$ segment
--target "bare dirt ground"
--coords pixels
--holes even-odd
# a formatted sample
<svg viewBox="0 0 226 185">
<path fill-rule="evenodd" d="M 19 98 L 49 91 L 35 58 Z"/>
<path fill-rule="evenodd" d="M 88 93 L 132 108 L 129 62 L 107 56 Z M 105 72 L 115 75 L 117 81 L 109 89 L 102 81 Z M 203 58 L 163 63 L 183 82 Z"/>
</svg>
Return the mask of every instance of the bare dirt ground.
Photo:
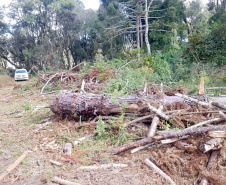
<svg viewBox="0 0 226 185">
<path fill-rule="evenodd" d="M 13 79 L 6 78 L 1 80 L 0 94 L 0 169 L 2 174 L 24 151 L 30 151 L 28 155 L 19 166 L 0 182 L 0 184 L 29 185 L 55 184 L 50 180 L 55 176 L 74 182 L 85 185 L 91 184 L 126 185 L 168 184 L 165 180 L 144 164 L 144 160 L 152 156 L 161 169 L 165 172 L 178 184 L 197 184 L 203 176 L 209 177 L 211 184 L 223 184 L 226 174 L 226 162 L 225 153 L 219 156 L 219 161 L 213 167 L 212 175 L 205 171 L 210 154 L 198 151 L 191 153 L 178 149 L 172 145 L 163 145 L 158 148 L 158 144 L 150 149 L 131 154 L 129 151 L 116 156 L 108 156 L 103 154 L 114 147 L 106 140 L 102 141 L 91 138 L 86 140 L 81 144 L 75 146 L 72 156 L 69 158 L 64 156 L 62 149 L 67 140 L 74 141 L 86 135 L 92 134 L 96 126 L 89 122 L 83 122 L 84 126 L 73 120 L 62 120 L 57 118 L 49 125 L 30 137 L 26 137 L 34 130 L 43 124 L 36 124 L 52 114 L 49 109 L 37 109 L 48 104 L 53 94 L 39 95 L 37 88 L 33 87 L 32 81 L 24 82 L 14 82 Z M 111 163 L 123 164 L 127 164 L 127 167 L 113 167 L 95 170 L 82 170 L 78 167 L 89 165 L 102 164 L 113 164 Z M 191 137 L 188 142 L 198 146 L 207 139 L 204 137 Z M 62 166 L 52 165 L 49 161 L 50 159 L 62 162 Z M 62 134 L 67 137 L 62 137 Z"/>
</svg>

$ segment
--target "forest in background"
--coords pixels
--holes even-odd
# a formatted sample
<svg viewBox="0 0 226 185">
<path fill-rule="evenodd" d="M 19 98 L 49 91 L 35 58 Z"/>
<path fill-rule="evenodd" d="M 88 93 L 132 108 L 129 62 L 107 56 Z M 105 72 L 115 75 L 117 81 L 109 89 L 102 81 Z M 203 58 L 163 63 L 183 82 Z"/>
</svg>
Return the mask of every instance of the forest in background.
<svg viewBox="0 0 226 185">
<path fill-rule="evenodd" d="M 126 70 L 124 78 L 128 78 L 129 73 L 139 75 L 147 81 L 150 79 L 157 81 L 182 81 L 192 77 L 197 78 L 201 76 L 206 77 L 207 82 L 212 80 L 208 76 L 210 72 L 218 74 L 220 83 L 225 83 L 226 79 L 224 74 L 219 73 L 219 69 L 222 71 L 226 63 L 226 52 L 225 48 L 226 32 L 226 0 L 210 0 L 206 7 L 199 0 L 195 0 L 187 2 L 179 0 L 101 0 L 99 9 L 96 11 L 90 10 L 85 10 L 83 3 L 78 0 L 13 0 L 9 6 L 0 8 L 0 64 L 3 69 L 7 67 L 7 62 L 18 68 L 25 68 L 29 70 L 34 66 L 40 70 L 69 69 L 81 62 L 86 61 L 90 65 L 95 65 L 101 67 L 111 64 L 111 68 L 122 65 L 128 62 L 132 61 Z M 143 67 L 142 72 L 135 70 Z M 4 19 L 5 15 L 9 19 Z M 120 85 L 127 82 L 123 81 Z"/>
</svg>

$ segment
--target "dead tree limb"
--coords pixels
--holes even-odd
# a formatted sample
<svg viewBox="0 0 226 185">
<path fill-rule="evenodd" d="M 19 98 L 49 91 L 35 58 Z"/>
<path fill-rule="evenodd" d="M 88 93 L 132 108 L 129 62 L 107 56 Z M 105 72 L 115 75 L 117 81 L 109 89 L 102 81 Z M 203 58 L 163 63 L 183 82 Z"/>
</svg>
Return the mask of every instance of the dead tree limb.
<svg viewBox="0 0 226 185">
<path fill-rule="evenodd" d="M 204 153 L 209 152 L 207 151 L 213 150 L 220 149 L 222 146 L 224 139 L 222 138 L 214 138 L 208 141 L 204 144 Z"/>
<path fill-rule="evenodd" d="M 104 169 L 112 167 L 128 167 L 128 165 L 126 164 L 103 164 L 101 165 L 86 166 L 83 166 L 78 168 L 78 170 L 91 170 Z"/>
<path fill-rule="evenodd" d="M 165 132 L 161 135 L 160 136 L 156 136 L 149 138 L 145 138 L 141 140 L 124 145 L 118 147 L 113 149 L 110 151 L 108 152 L 112 155 L 115 155 L 120 153 L 131 149 L 149 144 L 149 143 L 165 139 L 168 139 L 177 137 L 181 137 L 187 135 L 204 134 L 208 132 L 208 131 L 217 130 L 222 130 L 226 129 L 226 125 L 216 125 L 218 126 L 213 126 L 197 128 L 187 129 L 177 131 L 173 131 Z"/>
<path fill-rule="evenodd" d="M 49 79 L 45 84 L 41 90 L 40 94 L 42 94 L 46 86 L 55 76 L 59 74 L 60 73 L 57 73 L 55 74 L 50 78 Z"/>
<path fill-rule="evenodd" d="M 213 106 L 210 106 L 212 105 L 206 102 L 201 101 L 197 99 L 190 97 L 189 96 L 178 93 L 174 94 L 177 96 L 188 100 L 194 102 L 203 106 L 207 106 L 208 107 L 213 108 Z"/>
<path fill-rule="evenodd" d="M 63 185 L 81 185 L 81 184 L 73 182 L 66 180 L 60 178 L 55 176 L 54 178 L 53 176 L 52 182 L 53 182 Z"/>
<path fill-rule="evenodd" d="M 222 121 L 226 121 L 226 119 L 217 118 L 213 118 L 213 119 L 201 122 L 197 124 L 191 126 L 186 129 L 189 129 L 199 127 L 207 124 L 216 123 Z"/>
<path fill-rule="evenodd" d="M 161 111 L 160 109 L 156 109 L 156 108 L 152 106 L 148 103 L 148 106 L 150 110 L 154 112 L 159 116 L 165 120 L 169 121 L 167 120 L 169 120 L 169 116 L 168 116 Z"/>
<path fill-rule="evenodd" d="M 3 172 L 0 176 L 0 183 L 2 181 L 4 177 L 5 177 L 10 173 L 24 160 L 28 154 L 28 151 L 25 151 L 14 163 L 5 170 L 5 172 Z"/>
<path fill-rule="evenodd" d="M 226 105 L 216 102 L 211 102 L 211 106 L 212 105 L 216 107 L 221 109 L 226 110 Z"/>
<path fill-rule="evenodd" d="M 170 184 L 175 185 L 177 184 L 165 173 L 153 163 L 148 159 L 144 159 L 146 160 L 144 161 L 146 165 L 150 168 L 154 169 L 156 173 L 157 173 L 169 182 Z"/>
<path fill-rule="evenodd" d="M 211 172 L 211 168 L 215 162 L 217 158 L 219 151 L 213 151 L 209 159 L 207 167 L 207 171 L 210 172 Z M 198 185 L 207 185 L 208 183 L 208 179 L 205 177 L 204 176 L 201 180 L 200 184 Z"/>
<path fill-rule="evenodd" d="M 155 134 L 156 129 L 158 124 L 159 124 L 159 116 L 155 115 L 152 121 L 152 123 L 149 129 L 147 137 L 153 137 Z M 162 112 L 163 108 L 162 104 L 161 106 L 160 104 L 158 111 L 161 112 Z"/>
</svg>

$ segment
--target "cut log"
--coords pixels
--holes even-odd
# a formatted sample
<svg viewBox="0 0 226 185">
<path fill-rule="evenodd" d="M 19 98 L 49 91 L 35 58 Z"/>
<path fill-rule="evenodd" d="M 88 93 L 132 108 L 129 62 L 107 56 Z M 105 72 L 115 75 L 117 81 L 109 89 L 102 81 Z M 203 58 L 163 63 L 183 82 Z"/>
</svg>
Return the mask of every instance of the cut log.
<svg viewBox="0 0 226 185">
<path fill-rule="evenodd" d="M 136 95 L 130 95 L 122 97 L 112 97 L 108 94 L 101 94 L 103 95 L 95 94 L 77 94 L 70 92 L 64 92 L 64 93 L 57 95 L 51 100 L 50 104 L 50 108 L 52 112 L 59 115 L 64 116 L 64 115 L 73 117 L 83 115 L 107 115 L 111 113 L 121 113 L 121 107 L 127 107 L 124 112 L 136 113 L 141 105 L 146 106 L 142 103 L 141 98 Z M 165 105 L 177 102 L 182 102 L 191 105 L 186 99 L 187 95 L 186 98 L 175 96 L 165 96 L 164 101 Z M 221 105 L 226 104 L 226 97 L 216 97 L 214 98 L 209 98 L 209 101 L 219 102 Z M 155 95 L 151 96 L 142 97 L 146 102 L 155 101 L 159 104 L 159 100 Z M 208 103 L 204 102 L 203 106 L 204 105 L 211 105 Z M 199 99 L 196 101 L 200 103 Z"/>
<path fill-rule="evenodd" d="M 201 77 L 199 88 L 199 95 L 204 95 L 204 79 L 205 78 Z"/>
<path fill-rule="evenodd" d="M 159 117 L 156 115 L 155 115 L 152 121 L 152 123 L 149 129 L 147 137 L 153 137 L 155 134 L 157 126 L 159 122 Z M 161 104 L 159 108 L 160 109 L 156 110 L 162 113 L 163 107 Z M 169 117 L 166 115 L 165 115 L 165 116 Z M 150 105 L 149 106 L 150 108 Z"/>
<path fill-rule="evenodd" d="M 204 134 L 212 130 L 222 130 L 226 129 L 226 125 L 220 125 L 218 126 L 213 126 L 205 127 L 180 130 L 178 131 L 174 131 L 164 132 L 163 135 L 151 137 L 152 138 L 145 138 L 141 140 L 124 145 L 118 147 L 111 150 L 110 153 L 112 155 L 116 155 L 122 152 L 124 152 L 131 149 L 149 144 L 149 143 L 165 139 L 173 138 L 177 137 L 181 137 L 187 135 Z"/>
</svg>

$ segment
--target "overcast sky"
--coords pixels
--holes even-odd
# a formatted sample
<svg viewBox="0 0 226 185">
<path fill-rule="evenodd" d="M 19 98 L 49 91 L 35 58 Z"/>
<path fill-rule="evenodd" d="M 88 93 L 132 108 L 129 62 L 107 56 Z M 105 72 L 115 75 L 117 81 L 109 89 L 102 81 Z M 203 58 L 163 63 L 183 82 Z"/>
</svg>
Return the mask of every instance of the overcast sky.
<svg viewBox="0 0 226 185">
<path fill-rule="evenodd" d="M 84 4 L 85 5 L 85 9 L 89 9 L 90 8 L 96 10 L 99 8 L 99 0 L 81 0 Z M 0 0 L 0 6 L 4 5 L 8 5 L 11 1 L 12 0 Z M 209 0 L 201 0 L 204 4 L 208 3 Z M 188 1 L 193 1 L 191 0 L 185 0 Z"/>
<path fill-rule="evenodd" d="M 89 9 L 90 8 L 96 10 L 99 8 L 99 0 L 81 0 L 84 4 L 85 5 L 85 9 Z M 8 5 L 11 1 L 12 0 L 0 0 L 0 6 L 4 5 Z"/>
</svg>

